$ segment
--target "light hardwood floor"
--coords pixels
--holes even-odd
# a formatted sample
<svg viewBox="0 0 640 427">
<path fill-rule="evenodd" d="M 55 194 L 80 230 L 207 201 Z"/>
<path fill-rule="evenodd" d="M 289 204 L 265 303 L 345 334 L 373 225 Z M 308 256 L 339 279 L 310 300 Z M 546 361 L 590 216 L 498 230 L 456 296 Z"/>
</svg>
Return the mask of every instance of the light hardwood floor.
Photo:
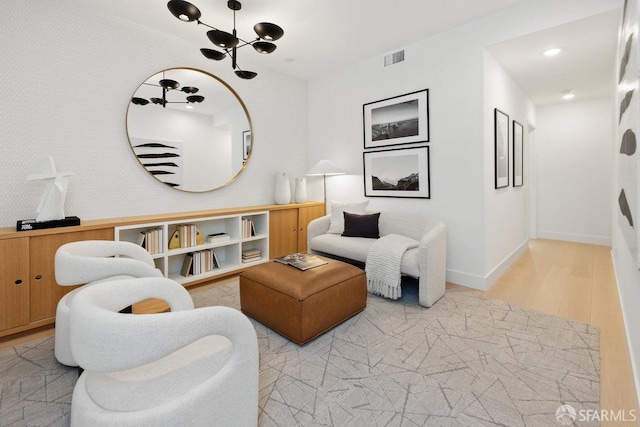
<svg viewBox="0 0 640 427">
<path fill-rule="evenodd" d="M 609 247 L 550 240 L 538 239 L 529 241 L 529 248 L 494 284 L 488 291 L 483 292 L 451 284 L 447 287 L 453 287 L 536 310 L 596 325 L 600 330 L 600 395 L 601 409 L 613 411 L 624 410 L 628 415 L 634 409 L 636 417 L 640 418 L 640 413 L 618 294 Z M 628 425 L 640 425 L 640 419 L 635 423 L 624 423 L 612 421 L 602 421 L 601 426 Z"/>
</svg>

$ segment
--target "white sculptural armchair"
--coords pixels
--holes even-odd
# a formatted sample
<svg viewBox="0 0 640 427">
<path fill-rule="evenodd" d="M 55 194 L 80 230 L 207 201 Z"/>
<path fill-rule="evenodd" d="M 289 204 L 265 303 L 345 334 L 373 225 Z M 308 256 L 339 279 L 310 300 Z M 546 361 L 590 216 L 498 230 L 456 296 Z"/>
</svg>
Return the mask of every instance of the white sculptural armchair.
<svg viewBox="0 0 640 427">
<path fill-rule="evenodd" d="M 256 426 L 258 418 L 258 346 L 255 330 L 247 317 L 236 309 L 220 306 L 192 309 L 192 299 L 186 290 L 174 280 L 163 278 L 120 279 L 83 288 L 78 293 L 71 308 L 71 343 L 73 354 L 84 369 L 73 391 L 71 421 L 72 426 L 206 426 Z M 169 305 L 172 312 L 152 314 L 122 314 L 117 311 L 122 307 L 148 298 L 164 299 Z"/>
<path fill-rule="evenodd" d="M 97 281 L 111 280 L 115 278 L 128 277 L 163 277 L 162 272 L 156 268 L 152 257 L 144 248 L 132 243 L 101 240 L 89 240 L 68 243 L 61 246 L 57 251 L 55 257 L 55 274 L 57 283 L 62 286 L 71 286 L 81 284 L 90 285 Z M 59 300 L 56 311 L 55 338 L 55 346 L 54 351 L 56 359 L 61 363 L 68 366 L 79 366 L 72 354 L 69 339 L 69 309 L 80 287 L 68 293 Z"/>
</svg>

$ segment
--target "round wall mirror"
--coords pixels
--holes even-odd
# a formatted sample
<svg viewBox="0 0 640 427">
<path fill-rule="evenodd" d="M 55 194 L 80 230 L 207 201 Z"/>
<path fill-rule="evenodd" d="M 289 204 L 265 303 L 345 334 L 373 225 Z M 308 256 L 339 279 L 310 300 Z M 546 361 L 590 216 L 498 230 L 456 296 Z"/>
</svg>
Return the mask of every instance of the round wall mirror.
<svg viewBox="0 0 640 427">
<path fill-rule="evenodd" d="M 176 189 L 189 192 L 204 192 L 217 189 L 233 182 L 245 168 L 251 155 L 253 138 L 250 116 L 241 98 L 227 83 L 210 73 L 192 68 L 171 68 L 153 75 L 143 82 L 132 96 L 127 112 L 126 124 L 129 141 L 134 154 L 142 166 L 157 180 Z"/>
</svg>

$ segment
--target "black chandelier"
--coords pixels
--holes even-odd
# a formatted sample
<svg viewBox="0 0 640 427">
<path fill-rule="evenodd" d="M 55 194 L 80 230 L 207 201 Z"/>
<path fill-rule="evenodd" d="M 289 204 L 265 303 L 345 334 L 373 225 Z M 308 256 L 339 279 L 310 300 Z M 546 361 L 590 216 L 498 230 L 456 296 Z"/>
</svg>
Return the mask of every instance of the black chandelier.
<svg viewBox="0 0 640 427">
<path fill-rule="evenodd" d="M 254 72 L 240 69 L 237 63 L 237 49 L 249 45 L 253 46 L 256 51 L 263 54 L 269 54 L 273 52 L 277 46 L 271 42 L 280 39 L 284 33 L 283 29 L 276 24 L 263 22 L 259 23 L 254 26 L 254 30 L 258 37 L 251 41 L 246 41 L 237 37 L 235 17 L 235 12 L 241 9 L 241 3 L 236 0 L 228 0 L 227 5 L 233 12 L 233 31 L 230 33 L 217 29 L 200 21 L 201 13 L 197 7 L 187 1 L 179 0 L 172 0 L 167 3 L 167 7 L 174 16 L 182 21 L 189 22 L 195 21 L 212 29 L 206 32 L 208 37 L 212 43 L 221 48 L 224 52 L 207 48 L 199 49 L 206 58 L 219 61 L 229 55 L 232 60 L 232 67 L 238 77 L 245 79 L 252 79 L 258 75 Z"/>
<path fill-rule="evenodd" d="M 145 85 L 158 87 L 162 87 L 162 98 L 153 97 L 148 100 L 140 97 L 132 97 L 131 103 L 138 105 L 146 105 L 150 103 L 161 105 L 165 109 L 167 104 L 174 103 L 181 103 L 185 104 L 196 103 L 201 103 L 205 98 L 199 95 L 192 95 L 199 91 L 198 87 L 186 86 L 180 88 L 180 84 L 176 80 L 162 78 L 164 79 L 159 80 L 159 84 L 143 83 Z M 167 101 L 167 92 L 177 90 L 187 93 L 186 101 Z"/>
</svg>

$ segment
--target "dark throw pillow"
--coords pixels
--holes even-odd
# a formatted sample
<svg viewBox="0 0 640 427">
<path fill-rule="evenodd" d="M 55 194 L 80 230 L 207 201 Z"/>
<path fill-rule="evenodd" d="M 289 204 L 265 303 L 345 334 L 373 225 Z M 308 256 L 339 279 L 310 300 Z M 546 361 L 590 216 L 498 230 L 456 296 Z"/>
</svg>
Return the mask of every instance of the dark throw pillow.
<svg viewBox="0 0 640 427">
<path fill-rule="evenodd" d="M 344 231 L 341 236 L 352 237 L 379 238 L 379 231 L 378 222 L 380 213 L 368 214 L 356 214 L 344 212 Z"/>
</svg>

